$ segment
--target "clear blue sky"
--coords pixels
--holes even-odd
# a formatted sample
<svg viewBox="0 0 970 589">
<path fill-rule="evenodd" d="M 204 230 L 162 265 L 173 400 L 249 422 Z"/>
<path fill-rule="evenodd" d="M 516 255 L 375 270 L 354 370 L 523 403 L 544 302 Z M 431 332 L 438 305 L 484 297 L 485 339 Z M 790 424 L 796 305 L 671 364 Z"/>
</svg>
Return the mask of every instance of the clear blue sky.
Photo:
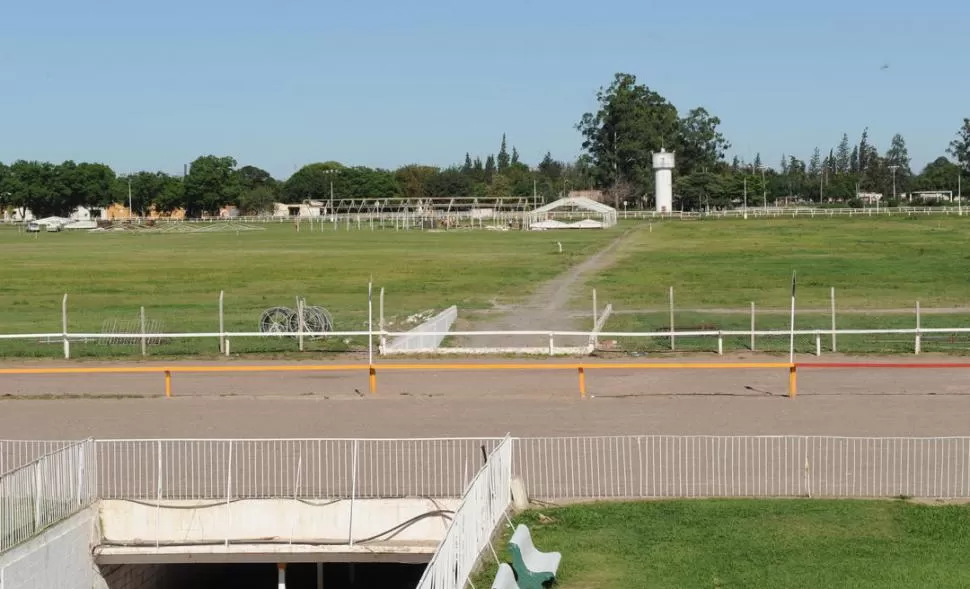
<svg viewBox="0 0 970 589">
<path fill-rule="evenodd" d="M 335 159 L 351 165 L 394 167 L 408 163 L 447 165 L 460 162 L 465 152 L 484 155 L 497 150 L 503 130 L 528 164 L 535 164 L 548 149 L 556 158 L 571 159 L 580 153 L 580 137 L 573 127 L 584 111 L 594 108 L 594 92 L 620 70 L 629 73 L 670 99 L 683 112 L 700 104 L 721 118 L 734 152 L 749 160 L 760 150 L 766 163 L 776 166 L 783 152 L 808 159 L 814 146 L 833 148 L 845 130 L 855 142 L 865 126 L 882 151 L 895 131 L 905 135 L 916 168 L 942 154 L 970 109 L 970 75 L 966 74 L 968 3 L 962 1 L 830 0 L 794 4 L 777 0 L 669 2 L 539 0 L 470 2 L 365 0 L 338 3 L 304 0 L 156 0 L 152 2 L 35 0 L 4 3 L 0 18 L 0 161 L 19 159 L 104 161 L 121 173 L 142 168 L 181 172 L 182 164 L 203 153 L 230 155 L 284 178 L 305 163 Z"/>
</svg>

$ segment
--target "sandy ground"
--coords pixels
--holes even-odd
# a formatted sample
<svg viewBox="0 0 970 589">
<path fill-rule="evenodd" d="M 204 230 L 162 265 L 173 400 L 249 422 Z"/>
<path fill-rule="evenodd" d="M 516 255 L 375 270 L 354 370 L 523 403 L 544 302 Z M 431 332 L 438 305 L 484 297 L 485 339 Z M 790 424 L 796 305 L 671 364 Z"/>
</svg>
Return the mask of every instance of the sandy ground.
<svg viewBox="0 0 970 589">
<path fill-rule="evenodd" d="M 580 398 L 576 370 L 502 371 L 487 370 L 459 372 L 433 368 L 444 361 L 425 361 L 433 366 L 427 370 L 402 372 L 385 369 L 394 363 L 379 364 L 377 394 L 368 393 L 367 371 L 330 373 L 326 372 L 180 374 L 174 362 L 173 398 L 164 398 L 162 374 L 62 375 L 0 375 L 0 439 L 26 439 L 218 437 L 400 437 L 439 436 L 660 434 L 784 434 L 868 436 L 970 435 L 970 402 L 969 369 L 800 369 L 798 398 L 787 398 L 787 369 L 644 370 L 623 368 L 587 370 L 588 399 Z M 949 359 L 909 356 L 886 358 L 847 358 L 851 361 L 925 362 Z M 778 360 L 747 356 L 723 357 L 725 361 Z M 514 361 L 494 359 L 488 362 L 576 362 L 572 360 Z M 605 366 L 611 362 L 585 358 L 584 363 Z M 708 362 L 716 359 L 708 356 L 677 361 Z M 846 359 L 829 355 L 825 361 Z"/>
</svg>

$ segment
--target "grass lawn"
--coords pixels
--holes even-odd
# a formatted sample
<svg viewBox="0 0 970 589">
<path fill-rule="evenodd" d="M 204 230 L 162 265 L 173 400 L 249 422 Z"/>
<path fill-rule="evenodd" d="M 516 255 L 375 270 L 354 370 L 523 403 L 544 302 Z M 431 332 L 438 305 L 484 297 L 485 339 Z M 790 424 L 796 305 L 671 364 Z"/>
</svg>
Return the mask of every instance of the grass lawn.
<svg viewBox="0 0 970 589">
<path fill-rule="evenodd" d="M 509 302 L 597 251 L 620 234 L 620 229 L 607 231 L 523 232 L 464 231 L 453 232 L 326 230 L 296 232 L 291 224 L 268 224 L 263 231 L 232 233 L 163 234 L 71 232 L 28 234 L 0 225 L 0 247 L 5 259 L 0 275 L 0 333 L 44 333 L 61 331 L 61 295 L 69 292 L 69 330 L 73 332 L 101 332 L 103 320 L 135 320 L 144 304 L 148 321 L 162 321 L 166 332 L 218 331 L 218 292 L 225 289 L 225 322 L 227 331 L 257 331 L 260 312 L 271 306 L 295 307 L 295 296 L 305 296 L 308 305 L 320 305 L 332 312 L 337 330 L 367 330 L 367 281 L 372 275 L 375 286 L 375 323 L 377 319 L 377 289 L 385 287 L 385 317 L 395 328 L 410 329 L 403 322 L 407 315 L 457 304 L 460 309 L 486 308 L 493 297 Z M 59 345 L 0 340 L 0 356 L 52 356 L 61 353 Z M 184 340 L 160 345 L 150 350 L 153 355 L 217 352 L 219 342 L 212 340 Z M 295 340 L 247 339 L 232 341 L 234 353 L 296 350 Z M 72 354 L 80 356 L 133 354 L 137 345 L 72 344 Z M 335 338 L 309 345 L 309 349 L 346 349 L 344 341 Z M 559 254 L 556 241 L 562 242 L 564 254 Z"/>
<path fill-rule="evenodd" d="M 558 586 L 563 589 L 630 588 L 792 589 L 845 588 L 961 588 L 970 586 L 970 566 L 966 555 L 970 552 L 970 505 L 931 506 L 899 501 L 814 500 L 688 500 L 683 501 L 585 504 L 525 512 L 515 522 L 529 525 L 539 550 L 562 552 Z M 476 576 L 476 587 L 489 587 L 496 567 L 489 551 L 485 551 L 483 570 Z M 505 544 L 510 534 L 507 530 L 496 549 L 506 563 L 509 559 Z M 554 521 L 540 524 L 539 513 Z"/>
<path fill-rule="evenodd" d="M 654 223 L 652 230 L 639 232 L 625 247 L 620 261 L 588 282 L 598 290 L 601 301 L 613 303 L 616 310 L 655 310 L 651 312 L 614 315 L 605 327 L 608 332 L 660 331 L 669 329 L 668 288 L 674 287 L 675 325 L 678 330 L 700 329 L 745 330 L 751 328 L 750 305 L 756 303 L 756 329 L 788 330 L 792 270 L 798 275 L 796 329 L 830 329 L 830 288 L 836 288 L 837 327 L 847 329 L 915 328 L 915 303 L 919 301 L 923 310 L 956 306 L 967 310 L 944 315 L 922 314 L 921 327 L 970 326 L 970 217 L 943 216 L 931 218 L 886 217 L 677 221 Z M 842 336 L 839 351 L 872 353 L 913 351 L 912 336 Z M 956 340 L 923 338 L 924 351 L 954 352 L 970 347 L 970 340 L 964 336 Z M 623 350 L 668 351 L 669 339 L 649 340 L 640 338 L 618 341 Z M 711 338 L 682 338 L 677 350 L 716 350 L 716 341 Z M 788 351 L 788 338 L 762 339 L 755 343 L 759 351 Z M 725 339 L 725 350 L 745 349 L 750 345 L 749 338 Z M 814 352 L 815 337 L 804 336 L 795 343 L 800 352 Z M 873 314 L 874 309 L 914 309 L 908 314 Z M 831 339 L 822 338 L 826 350 Z"/>
</svg>

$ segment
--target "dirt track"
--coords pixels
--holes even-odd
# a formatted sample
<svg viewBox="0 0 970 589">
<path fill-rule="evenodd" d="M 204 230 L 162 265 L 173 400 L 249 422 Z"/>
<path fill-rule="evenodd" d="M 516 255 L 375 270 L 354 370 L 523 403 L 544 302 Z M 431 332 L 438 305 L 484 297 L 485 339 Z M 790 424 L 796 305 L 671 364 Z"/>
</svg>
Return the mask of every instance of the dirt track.
<svg viewBox="0 0 970 589">
<path fill-rule="evenodd" d="M 162 375 L 0 375 L 0 438 L 33 439 L 96 437 L 379 437 L 516 435 L 687 434 L 816 434 L 862 436 L 970 435 L 970 388 L 966 385 L 969 369 L 923 370 L 800 370 L 798 398 L 786 398 L 787 370 L 588 370 L 589 399 L 580 399 L 575 370 L 550 371 L 398 372 L 379 370 L 377 395 L 367 393 L 367 373 L 284 373 L 174 374 L 172 399 L 164 399 Z M 880 358 L 894 362 L 933 361 L 928 357 Z"/>
</svg>

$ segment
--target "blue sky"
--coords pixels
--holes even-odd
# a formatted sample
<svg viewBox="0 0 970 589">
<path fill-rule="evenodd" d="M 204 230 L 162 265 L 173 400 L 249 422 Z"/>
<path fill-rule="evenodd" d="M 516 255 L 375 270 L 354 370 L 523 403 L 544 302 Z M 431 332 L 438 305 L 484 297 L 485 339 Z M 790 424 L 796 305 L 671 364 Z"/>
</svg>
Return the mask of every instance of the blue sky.
<svg viewBox="0 0 970 589">
<path fill-rule="evenodd" d="M 749 160 L 759 150 L 766 162 L 775 166 L 784 152 L 808 159 L 814 146 L 833 148 L 845 131 L 854 142 L 866 126 L 882 151 L 896 131 L 905 135 L 916 168 L 942 154 L 970 109 L 970 77 L 964 73 L 970 2 L 930 0 L 920 3 L 819 0 L 810 4 L 757 0 L 745 2 L 506 1 L 474 2 L 359 0 L 353 2 L 218 0 L 117 1 L 36 0 L 4 3 L 0 10 L 0 159 L 103 161 L 119 171 L 157 169 L 175 173 L 200 153 L 227 154 L 284 178 L 305 163 L 335 159 L 351 165 L 394 167 L 408 163 L 457 164 L 466 152 L 484 155 L 496 151 L 503 131 L 531 165 L 546 152 L 567 160 L 579 155 L 581 138 L 573 127 L 585 111 L 593 109 L 595 91 L 619 71 L 628 72 L 670 99 L 682 112 L 699 105 L 719 116 L 735 153 Z"/>
</svg>

